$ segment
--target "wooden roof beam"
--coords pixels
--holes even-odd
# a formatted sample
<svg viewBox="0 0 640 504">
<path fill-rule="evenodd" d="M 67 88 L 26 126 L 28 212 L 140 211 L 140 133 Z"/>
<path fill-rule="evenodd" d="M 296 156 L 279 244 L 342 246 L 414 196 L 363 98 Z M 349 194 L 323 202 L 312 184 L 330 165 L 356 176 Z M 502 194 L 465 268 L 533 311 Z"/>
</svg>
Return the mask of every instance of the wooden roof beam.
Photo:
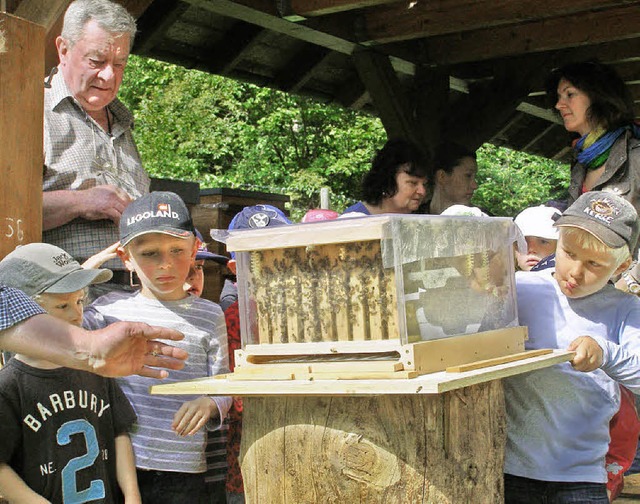
<svg viewBox="0 0 640 504">
<path fill-rule="evenodd" d="M 209 72 L 222 75 L 229 75 L 238 65 L 243 59 L 246 53 L 261 42 L 267 34 L 267 31 L 260 27 L 249 23 L 237 22 L 226 34 L 224 40 L 216 44 L 217 49 L 211 53 L 211 57 L 207 59 L 206 64 Z"/>
<path fill-rule="evenodd" d="M 293 61 L 289 61 L 286 66 L 275 79 L 277 83 L 278 88 L 290 93 L 298 93 L 313 76 L 316 71 L 325 63 L 332 53 L 332 52 L 325 48 L 316 46 L 308 46 L 296 56 Z"/>
<path fill-rule="evenodd" d="M 344 82 L 335 93 L 338 103 L 347 108 L 355 110 L 361 110 L 372 100 L 366 88 L 358 76 Z"/>
<path fill-rule="evenodd" d="M 321 46 L 346 55 L 351 55 L 358 46 L 355 42 L 343 37 L 324 32 L 301 24 L 293 23 L 279 17 L 274 8 L 275 3 L 271 0 L 181 0 L 184 2 L 207 11 L 226 17 L 240 20 L 249 23 L 255 24 L 264 28 L 302 41 Z M 413 75 L 415 71 L 415 64 L 404 59 L 391 56 L 390 60 L 395 70 L 404 74 Z"/>
<path fill-rule="evenodd" d="M 48 74 L 52 67 L 56 66 L 59 62 L 55 40 L 60 35 L 62 28 L 64 14 L 71 0 L 51 0 L 44 2 L 41 0 L 22 0 L 16 7 L 14 14 L 18 17 L 31 21 L 45 27 L 44 46 L 45 59 L 43 71 L 44 75 Z"/>
<path fill-rule="evenodd" d="M 155 0 L 150 8 L 145 9 L 137 22 L 138 32 L 135 39 L 134 50 L 135 54 L 148 55 L 153 48 L 162 41 L 166 32 L 173 24 L 189 7 L 185 4 L 171 0 Z M 149 0 L 144 0 L 148 5 L 152 2 Z M 141 6 L 134 6 L 138 11 Z M 121 0 L 121 3 L 126 3 L 126 0 Z"/>
<path fill-rule="evenodd" d="M 531 84 L 540 74 L 545 74 L 549 71 L 548 62 L 545 58 L 539 58 L 537 62 L 527 58 L 527 65 L 523 64 L 521 60 L 515 59 L 497 70 L 496 77 L 489 83 L 471 89 L 469 95 L 464 96 L 451 109 L 445 129 L 445 135 L 458 138 L 459 142 L 470 148 L 476 149 L 483 143 L 496 135 L 513 116 L 513 114 L 529 93 Z M 465 123 L 464 131 L 458 126 Z"/>
<path fill-rule="evenodd" d="M 582 16 L 585 11 L 593 11 L 620 6 L 620 0 L 554 0 L 554 2 L 524 2 L 520 0 L 505 0 L 498 2 L 494 0 L 476 0 L 472 2 L 457 0 L 441 0 L 437 2 L 418 2 L 412 5 L 407 2 L 370 9 L 363 13 L 363 29 L 367 39 L 360 42 L 377 44 L 463 32 L 552 18 L 560 16 Z M 640 1 L 626 1 L 625 5 L 640 3 Z"/>
<path fill-rule="evenodd" d="M 153 3 L 157 2 L 157 0 L 113 0 L 124 6 L 128 11 L 132 15 L 137 19 L 141 17 Z"/>
<path fill-rule="evenodd" d="M 448 35 L 430 38 L 424 41 L 424 64 L 454 64 L 463 62 L 505 57 L 513 55 L 557 50 L 591 45 L 619 40 L 636 39 L 640 37 L 640 9 L 635 5 L 626 5 L 598 12 L 586 12 L 577 17 L 572 15 L 517 25 L 478 30 L 454 35 Z"/>
<path fill-rule="evenodd" d="M 388 57 L 373 50 L 359 49 L 353 53 L 352 57 L 360 78 L 369 92 L 374 105 L 389 137 L 402 137 L 412 140 L 418 145 L 422 145 L 418 132 L 418 127 L 412 113 L 407 94 L 395 72 Z"/>
<path fill-rule="evenodd" d="M 396 2 L 400 0 L 302 0 L 280 0 L 282 17 L 291 21 L 299 21 L 307 18 L 331 14 Z"/>
<path fill-rule="evenodd" d="M 525 145 L 520 149 L 523 151 L 528 152 L 532 150 L 538 142 L 548 134 L 555 128 L 555 124 L 551 124 L 543 129 L 540 133 L 535 136 Z"/>
</svg>

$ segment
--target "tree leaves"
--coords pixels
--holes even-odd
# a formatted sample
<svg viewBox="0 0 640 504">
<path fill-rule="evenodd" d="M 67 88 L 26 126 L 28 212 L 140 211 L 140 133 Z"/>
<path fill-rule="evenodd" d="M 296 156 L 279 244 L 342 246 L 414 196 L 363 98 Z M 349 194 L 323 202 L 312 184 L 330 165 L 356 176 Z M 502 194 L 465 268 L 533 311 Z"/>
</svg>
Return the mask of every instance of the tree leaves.
<svg viewBox="0 0 640 504">
<path fill-rule="evenodd" d="M 384 144 L 387 136 L 379 120 L 370 115 L 214 75 L 132 55 L 118 96 L 133 112 L 135 119 L 134 135 L 145 167 L 152 176 L 199 182 L 201 187 L 231 187 L 291 195 L 291 217 L 298 221 L 310 207 L 319 207 L 319 189 L 326 185 L 332 189 L 332 208 L 339 211 L 359 199 L 361 178 L 369 170 L 374 152 Z M 568 186 L 568 168 L 555 162 L 487 144 L 478 151 L 478 181 L 480 185 L 473 202 L 495 215 L 514 215 L 524 207 L 560 197 Z"/>
</svg>

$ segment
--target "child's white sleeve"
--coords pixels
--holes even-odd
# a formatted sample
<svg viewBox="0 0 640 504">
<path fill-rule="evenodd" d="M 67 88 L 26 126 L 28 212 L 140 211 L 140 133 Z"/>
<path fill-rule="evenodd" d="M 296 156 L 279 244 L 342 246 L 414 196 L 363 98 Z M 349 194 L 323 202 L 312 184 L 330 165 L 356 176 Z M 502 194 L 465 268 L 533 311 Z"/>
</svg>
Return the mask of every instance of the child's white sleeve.
<svg viewBox="0 0 640 504">
<path fill-rule="evenodd" d="M 594 337 L 603 351 L 603 362 L 601 369 L 609 376 L 636 394 L 640 394 L 640 303 L 633 303 L 632 309 L 628 311 L 624 319 L 620 324 L 618 338 L 619 344 L 601 337 Z"/>
</svg>

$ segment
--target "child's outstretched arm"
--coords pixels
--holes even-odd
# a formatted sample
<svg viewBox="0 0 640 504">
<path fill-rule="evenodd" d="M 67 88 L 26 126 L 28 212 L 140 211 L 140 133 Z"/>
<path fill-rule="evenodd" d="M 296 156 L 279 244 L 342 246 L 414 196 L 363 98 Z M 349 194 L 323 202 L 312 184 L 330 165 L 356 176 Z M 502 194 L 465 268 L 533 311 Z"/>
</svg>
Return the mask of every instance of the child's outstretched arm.
<svg viewBox="0 0 640 504">
<path fill-rule="evenodd" d="M 194 435 L 199 430 L 206 425 L 209 420 L 219 420 L 220 414 L 217 403 L 211 397 L 203 396 L 193 400 L 185 402 L 175 414 L 172 425 L 172 429 L 180 436 Z"/>
<path fill-rule="evenodd" d="M 87 259 L 82 265 L 83 268 L 88 269 L 95 269 L 99 268 L 107 261 L 113 259 L 117 257 L 117 253 L 116 251 L 120 244 L 119 241 L 110 246 Z"/>
<path fill-rule="evenodd" d="M 593 371 L 599 368 L 603 362 L 603 351 L 602 349 L 596 340 L 589 336 L 581 336 L 572 341 L 567 349 L 567 350 L 575 352 L 575 356 L 570 362 L 574 369 L 585 372 Z"/>
<path fill-rule="evenodd" d="M 50 504 L 50 501 L 33 491 L 8 464 L 0 463 L 0 495 L 13 504 Z"/>
<path fill-rule="evenodd" d="M 128 433 L 119 434 L 115 439 L 116 461 L 117 482 L 124 496 L 124 504 L 141 504 L 142 501 L 137 480 L 136 468 L 135 463 L 134 454 Z"/>
</svg>

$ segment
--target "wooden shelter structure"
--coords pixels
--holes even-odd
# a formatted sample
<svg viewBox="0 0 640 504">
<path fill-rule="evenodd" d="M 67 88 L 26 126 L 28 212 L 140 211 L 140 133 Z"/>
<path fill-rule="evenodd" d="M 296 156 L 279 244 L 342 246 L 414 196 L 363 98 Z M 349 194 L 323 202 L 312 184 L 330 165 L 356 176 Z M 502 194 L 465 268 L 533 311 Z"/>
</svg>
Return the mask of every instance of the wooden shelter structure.
<svg viewBox="0 0 640 504">
<path fill-rule="evenodd" d="M 543 80 L 550 69 L 568 61 L 596 57 L 615 66 L 629 84 L 640 106 L 640 0 L 561 0 L 534 2 L 505 0 L 119 0 L 140 20 L 134 53 L 379 114 L 389 135 L 405 135 L 431 150 L 443 135 L 475 148 L 486 141 L 554 158 L 566 157 L 568 138 L 560 122 L 544 105 Z M 245 404 L 243 453 L 248 502 L 502 502 L 502 465 L 505 437 L 504 399 L 498 379 L 566 360 L 572 355 L 558 353 L 464 372 L 452 379 L 446 370 L 410 380 L 297 380 L 254 383 L 248 393 L 275 397 L 249 398 Z M 2 255 L 21 242 L 35 241 L 40 234 L 40 207 L 24 204 L 39 191 L 41 167 L 41 88 L 35 84 L 43 58 L 47 69 L 56 63 L 53 41 L 60 31 L 62 16 L 70 0 L 0 0 L 0 8 L 18 17 L 0 15 L 10 46 L 0 60 L 0 132 L 14 132 L 0 154 L 11 183 L 5 182 L 0 216 L 4 219 Z M 244 393 L 233 380 L 203 380 L 161 386 L 154 393 Z"/>
<path fill-rule="evenodd" d="M 355 109 L 372 111 L 380 117 L 389 135 L 406 135 L 431 150 L 441 137 L 453 138 L 473 149 L 486 141 L 550 158 L 567 159 L 569 138 L 557 117 L 546 106 L 542 86 L 549 70 L 567 62 L 594 57 L 614 65 L 631 88 L 640 116 L 640 0 L 563 0 L 528 2 L 517 0 L 118 0 L 138 18 L 139 30 L 133 53 L 314 98 Z M 61 18 L 70 0 L 2 0 L 8 12 L 46 26 L 47 67 L 56 64 L 53 41 L 60 30 Z"/>
</svg>

